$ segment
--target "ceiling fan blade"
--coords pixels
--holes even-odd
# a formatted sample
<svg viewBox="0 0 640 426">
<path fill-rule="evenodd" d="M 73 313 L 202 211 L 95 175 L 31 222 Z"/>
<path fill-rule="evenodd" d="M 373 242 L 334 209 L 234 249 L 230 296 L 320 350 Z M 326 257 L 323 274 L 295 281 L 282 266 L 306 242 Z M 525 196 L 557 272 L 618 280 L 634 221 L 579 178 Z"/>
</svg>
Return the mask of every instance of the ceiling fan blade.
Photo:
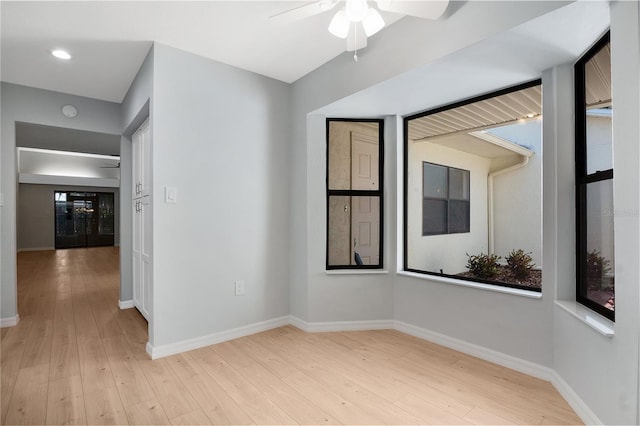
<svg viewBox="0 0 640 426">
<path fill-rule="evenodd" d="M 405 15 L 434 20 L 442 16 L 446 9 L 449 3 L 449 0 L 429 0 L 425 1 L 397 0 L 376 0 L 378 8 L 381 10 Z"/>
<path fill-rule="evenodd" d="M 347 51 L 353 51 L 362 49 L 367 46 L 367 37 L 361 22 L 353 23 L 350 28 L 346 39 L 347 41 Z"/>
<path fill-rule="evenodd" d="M 339 0 L 319 0 L 279 13 L 278 13 L 269 17 L 271 21 L 283 23 L 289 23 L 304 19 L 330 10 L 334 8 L 338 4 Z"/>
</svg>

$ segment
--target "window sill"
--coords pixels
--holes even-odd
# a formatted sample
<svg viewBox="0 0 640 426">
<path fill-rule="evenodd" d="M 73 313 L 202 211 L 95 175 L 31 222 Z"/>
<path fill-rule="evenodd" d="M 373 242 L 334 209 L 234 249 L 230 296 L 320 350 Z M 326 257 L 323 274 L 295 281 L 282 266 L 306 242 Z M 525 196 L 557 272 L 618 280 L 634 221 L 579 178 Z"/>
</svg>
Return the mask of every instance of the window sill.
<svg viewBox="0 0 640 426">
<path fill-rule="evenodd" d="M 388 274 L 388 270 L 370 269 L 337 269 L 333 270 L 325 270 L 325 275 L 361 275 L 382 274 Z"/>
<path fill-rule="evenodd" d="M 442 277 L 435 275 L 430 275 L 404 271 L 398 271 L 397 275 L 405 276 L 425 280 L 432 281 L 484 290 L 507 294 L 523 297 L 538 299 L 542 298 L 542 292 L 537 292 L 494 285 L 455 279 L 454 278 Z"/>
<path fill-rule="evenodd" d="M 614 337 L 614 323 L 589 309 L 574 301 L 562 300 L 556 300 L 555 304 L 567 312 L 571 315 L 606 337 Z"/>
</svg>

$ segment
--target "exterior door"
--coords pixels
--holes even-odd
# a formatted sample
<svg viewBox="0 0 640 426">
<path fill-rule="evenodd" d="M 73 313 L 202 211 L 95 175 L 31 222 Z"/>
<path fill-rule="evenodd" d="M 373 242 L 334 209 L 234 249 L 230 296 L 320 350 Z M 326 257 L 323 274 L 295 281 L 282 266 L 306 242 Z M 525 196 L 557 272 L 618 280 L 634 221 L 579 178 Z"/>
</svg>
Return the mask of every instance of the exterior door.
<svg viewBox="0 0 640 426">
<path fill-rule="evenodd" d="M 351 260 L 352 264 L 356 264 L 355 253 L 359 255 L 364 265 L 379 263 L 379 239 L 380 199 L 376 197 L 357 196 L 352 198 L 351 207 L 351 216 L 352 250 L 354 254 Z M 359 190 L 377 190 L 379 184 L 377 180 L 379 164 L 379 147 L 377 137 L 351 132 L 351 156 L 352 168 L 351 172 L 352 182 L 352 189 Z"/>
<path fill-rule="evenodd" d="M 55 227 L 55 249 L 101 246 L 114 244 L 114 193 L 91 193 L 66 191 L 68 192 L 55 192 L 54 199 L 56 216 Z"/>
</svg>

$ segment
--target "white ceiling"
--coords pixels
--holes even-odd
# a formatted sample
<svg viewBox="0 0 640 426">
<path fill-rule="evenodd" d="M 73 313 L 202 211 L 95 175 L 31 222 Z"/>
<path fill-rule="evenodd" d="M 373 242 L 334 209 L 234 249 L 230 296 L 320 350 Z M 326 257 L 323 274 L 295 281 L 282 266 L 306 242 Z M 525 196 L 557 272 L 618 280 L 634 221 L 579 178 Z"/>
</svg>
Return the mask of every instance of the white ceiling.
<svg viewBox="0 0 640 426">
<path fill-rule="evenodd" d="M 270 21 L 269 16 L 307 2 L 291 1 L 153 1 L 131 2 L 123 1 L 15 2 L 0 0 L 1 80 L 13 83 L 117 102 L 121 102 L 153 40 L 287 82 L 292 82 L 330 60 L 345 50 L 344 40 L 333 37 L 326 30 L 332 12 L 289 24 Z M 606 30 L 609 20 L 608 1 L 578 1 L 442 58 L 390 79 L 325 107 L 320 112 L 336 116 L 374 116 L 386 114 L 409 114 L 540 77 L 542 70 L 561 63 L 573 62 Z M 75 56 L 70 62 L 60 62 L 48 53 L 55 47 L 65 47 Z M 464 2 L 453 2 L 443 18 L 466 6 Z M 385 14 L 385 20 L 391 24 L 401 16 Z M 376 38 L 386 36 L 383 29 L 374 39 L 369 48 L 375 50 Z M 465 83 L 451 85 L 451 80 Z"/>
<path fill-rule="evenodd" d="M 8 82 L 116 102 L 121 102 L 153 41 L 158 42 L 286 82 L 293 82 L 346 50 L 344 41 L 329 34 L 327 28 L 333 13 L 329 12 L 292 23 L 269 20 L 270 16 L 309 2 L 305 1 L 74 1 L 2 1 L 0 5 L 1 23 L 1 79 Z M 58 61 L 48 53 L 54 48 L 65 48 L 74 57 L 68 62 Z M 384 20 L 389 24 L 401 19 L 400 15 L 383 13 Z"/>
</svg>

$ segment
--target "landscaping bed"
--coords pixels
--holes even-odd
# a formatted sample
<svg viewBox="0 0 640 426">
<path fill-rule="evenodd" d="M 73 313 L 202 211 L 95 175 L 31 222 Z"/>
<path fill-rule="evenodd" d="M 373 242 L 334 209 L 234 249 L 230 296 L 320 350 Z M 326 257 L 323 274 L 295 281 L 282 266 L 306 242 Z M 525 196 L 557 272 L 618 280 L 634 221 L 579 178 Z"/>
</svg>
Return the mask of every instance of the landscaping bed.
<svg viewBox="0 0 640 426">
<path fill-rule="evenodd" d="M 531 269 L 529 277 L 525 279 L 517 279 L 508 266 L 504 265 L 498 265 L 496 275 L 489 280 L 509 284 L 513 284 L 526 287 L 537 288 L 541 288 L 542 278 L 542 271 L 539 269 Z M 477 278 L 475 275 L 468 271 L 456 275 L 463 277 L 470 278 Z"/>
</svg>

